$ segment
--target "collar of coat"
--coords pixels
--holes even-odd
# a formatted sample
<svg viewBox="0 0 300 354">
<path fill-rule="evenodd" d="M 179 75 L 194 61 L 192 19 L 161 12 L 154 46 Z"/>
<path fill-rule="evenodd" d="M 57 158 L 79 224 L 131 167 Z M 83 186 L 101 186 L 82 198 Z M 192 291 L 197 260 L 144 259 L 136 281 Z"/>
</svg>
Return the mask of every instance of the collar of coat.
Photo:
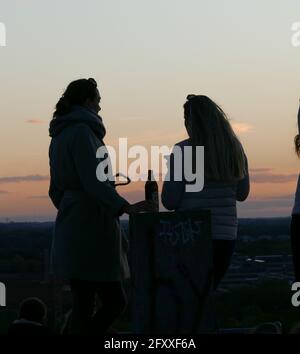
<svg viewBox="0 0 300 354">
<path fill-rule="evenodd" d="M 93 131 L 100 140 L 102 140 L 106 134 L 106 130 L 103 123 L 101 116 L 94 111 L 86 107 L 81 106 L 77 105 L 74 105 L 69 113 L 61 116 L 57 116 L 52 119 L 49 126 L 49 133 L 50 137 L 54 137 L 58 135 L 66 128 L 75 124 L 82 123 L 87 124 Z"/>
</svg>

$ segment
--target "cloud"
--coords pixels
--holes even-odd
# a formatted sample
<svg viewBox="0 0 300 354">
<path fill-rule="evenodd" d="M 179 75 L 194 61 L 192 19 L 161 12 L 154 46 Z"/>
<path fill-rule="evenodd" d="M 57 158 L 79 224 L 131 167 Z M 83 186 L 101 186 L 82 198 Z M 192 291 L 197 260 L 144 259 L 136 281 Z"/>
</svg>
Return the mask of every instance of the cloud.
<svg viewBox="0 0 300 354">
<path fill-rule="evenodd" d="M 0 195 L 8 194 L 9 192 L 4 190 L 0 190 Z"/>
<path fill-rule="evenodd" d="M 293 195 L 295 194 L 287 194 L 289 195 L 275 196 L 271 196 L 263 198 L 260 200 L 271 201 L 282 201 L 284 200 L 289 201 L 293 200 L 295 196 Z"/>
<path fill-rule="evenodd" d="M 249 216 L 257 217 L 258 215 L 263 216 L 273 217 L 278 216 L 290 215 L 291 213 L 294 201 L 294 195 L 290 194 L 286 195 L 278 196 L 274 196 L 259 198 L 249 198 L 244 202 L 238 204 L 239 211 L 243 213 L 243 212 Z"/>
<path fill-rule="evenodd" d="M 28 119 L 30 120 L 26 120 L 25 122 L 31 124 L 45 124 L 46 122 L 45 120 L 37 119 Z"/>
<path fill-rule="evenodd" d="M 29 196 L 26 198 L 31 199 L 47 199 L 50 197 L 47 195 L 37 195 L 35 196 Z"/>
<path fill-rule="evenodd" d="M 268 172 L 257 172 L 257 171 L 253 173 L 253 170 L 250 170 L 250 178 L 252 183 L 270 183 L 274 184 L 281 183 L 293 182 L 297 180 L 299 174 L 295 173 L 289 174 L 279 174 Z"/>
<path fill-rule="evenodd" d="M 237 123 L 232 123 L 233 130 L 237 133 L 243 134 L 244 133 L 252 132 L 254 129 L 254 127 L 247 123 L 241 123 L 235 122 Z"/>
<path fill-rule="evenodd" d="M 26 176 L 14 176 L 4 177 L 0 177 L 0 184 L 13 183 L 27 182 L 40 181 L 49 180 L 49 176 L 43 175 L 28 175 Z"/>
<path fill-rule="evenodd" d="M 286 204 L 289 203 L 293 202 L 294 198 L 294 195 L 292 194 L 288 194 L 286 195 L 277 196 L 259 197 L 254 197 L 248 198 L 246 202 L 247 202 L 248 206 L 252 205 L 250 204 L 257 205 L 263 205 L 272 203 L 276 203 L 277 207 L 280 204 L 288 205 Z"/>
<path fill-rule="evenodd" d="M 260 173 L 269 172 L 273 170 L 270 168 L 257 168 L 255 169 L 251 169 L 249 170 L 251 174 L 252 173 Z"/>
</svg>

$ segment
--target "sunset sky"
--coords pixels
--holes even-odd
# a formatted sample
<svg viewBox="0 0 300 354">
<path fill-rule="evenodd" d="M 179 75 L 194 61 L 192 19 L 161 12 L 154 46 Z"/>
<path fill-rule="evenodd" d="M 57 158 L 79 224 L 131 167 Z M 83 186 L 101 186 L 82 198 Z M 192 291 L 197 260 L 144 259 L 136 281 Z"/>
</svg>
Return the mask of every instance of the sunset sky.
<svg viewBox="0 0 300 354">
<path fill-rule="evenodd" d="M 300 0 L 273 1 L 267 0 L 238 1 L 168 0 L 97 0 L 75 1 L 67 0 L 37 1 L 1 0 L 0 21 L 5 24 L 7 33 L 6 47 L 0 47 L 0 117 L 0 221 L 15 220 L 54 220 L 56 212 L 47 195 L 49 182 L 48 149 L 49 145 L 48 126 L 55 104 L 69 82 L 75 79 L 93 77 L 98 81 L 102 98 L 102 116 L 107 129 L 106 144 L 116 145 L 119 137 L 128 137 L 129 145 L 171 145 L 185 138 L 182 106 L 188 93 L 205 94 L 220 104 L 228 115 L 243 144 L 249 160 L 251 184 L 251 193 L 248 201 L 238 205 L 239 217 L 288 216 L 291 211 L 300 163 L 293 150 L 293 139 L 297 131 L 297 113 L 300 94 L 300 49 L 291 45 L 291 27 L 294 22 L 300 22 Z M 117 190 L 132 202 L 143 199 L 143 183 L 133 183 Z"/>
</svg>

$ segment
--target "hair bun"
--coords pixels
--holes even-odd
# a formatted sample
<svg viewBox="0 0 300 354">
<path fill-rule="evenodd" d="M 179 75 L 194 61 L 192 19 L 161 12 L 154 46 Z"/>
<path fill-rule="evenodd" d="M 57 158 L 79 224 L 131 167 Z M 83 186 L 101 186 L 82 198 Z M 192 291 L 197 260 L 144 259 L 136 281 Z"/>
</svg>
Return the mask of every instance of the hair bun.
<svg viewBox="0 0 300 354">
<path fill-rule="evenodd" d="M 186 99 L 189 101 L 190 100 L 196 97 L 198 97 L 194 94 L 191 94 L 187 95 Z"/>
<path fill-rule="evenodd" d="M 95 79 L 91 78 L 89 78 L 88 81 L 94 85 L 96 87 L 97 87 L 97 83 Z"/>
</svg>

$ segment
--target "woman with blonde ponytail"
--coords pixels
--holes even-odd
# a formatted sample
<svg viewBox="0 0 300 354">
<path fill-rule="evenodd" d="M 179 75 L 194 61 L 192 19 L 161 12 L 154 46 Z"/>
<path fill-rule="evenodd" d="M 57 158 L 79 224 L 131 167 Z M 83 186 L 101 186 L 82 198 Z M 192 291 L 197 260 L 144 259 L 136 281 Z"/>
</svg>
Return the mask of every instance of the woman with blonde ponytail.
<svg viewBox="0 0 300 354">
<path fill-rule="evenodd" d="M 169 210 L 193 210 L 210 209 L 212 217 L 212 231 L 214 254 L 214 276 L 215 288 L 219 284 L 229 266 L 234 249 L 237 232 L 237 218 L 236 201 L 244 201 L 250 192 L 247 159 L 242 146 L 234 132 L 223 110 L 207 96 L 199 95 L 189 95 L 184 106 L 184 122 L 189 138 L 176 144 L 183 150 L 185 146 L 204 146 L 204 189 L 199 192 L 186 192 L 185 187 L 188 182 L 184 180 L 180 181 L 171 180 L 163 182 L 162 203 Z M 170 176 L 174 176 L 174 154 L 170 154 L 169 167 Z"/>
</svg>

